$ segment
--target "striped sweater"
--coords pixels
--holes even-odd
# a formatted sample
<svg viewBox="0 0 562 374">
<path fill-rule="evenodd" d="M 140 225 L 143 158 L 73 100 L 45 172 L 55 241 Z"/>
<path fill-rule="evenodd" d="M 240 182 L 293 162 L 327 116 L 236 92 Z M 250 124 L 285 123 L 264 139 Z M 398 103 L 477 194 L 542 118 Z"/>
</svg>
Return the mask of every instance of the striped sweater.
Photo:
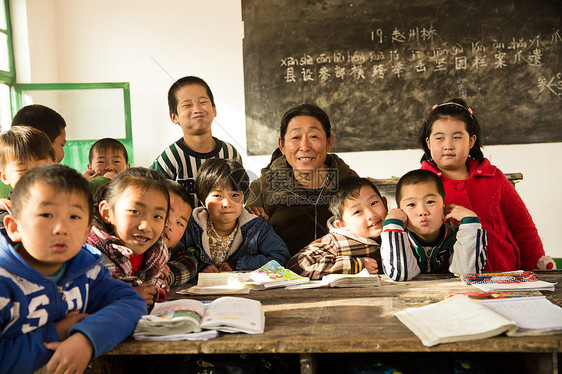
<svg viewBox="0 0 562 374">
<path fill-rule="evenodd" d="M 162 152 L 152 164 L 150 168 L 158 171 L 167 178 L 174 180 L 183 185 L 192 195 L 196 206 L 200 206 L 195 195 L 194 183 L 199 169 L 206 159 L 215 158 L 230 159 L 234 159 L 242 163 L 241 157 L 237 150 L 230 144 L 213 137 L 216 144 L 215 149 L 207 153 L 199 153 L 192 150 L 185 145 L 182 138 L 172 144 Z"/>
<path fill-rule="evenodd" d="M 487 242 L 487 232 L 481 228 L 479 217 L 465 217 L 458 228 L 450 226 L 444 223 L 441 228 L 441 234 L 436 244 L 424 245 L 419 237 L 403 228 L 404 224 L 400 219 L 388 219 L 383 222 L 383 228 L 381 250 L 382 264 L 384 272 L 391 280 L 398 281 L 410 280 L 421 273 L 451 272 L 456 275 L 482 272 L 487 260 L 486 246 Z"/>
</svg>

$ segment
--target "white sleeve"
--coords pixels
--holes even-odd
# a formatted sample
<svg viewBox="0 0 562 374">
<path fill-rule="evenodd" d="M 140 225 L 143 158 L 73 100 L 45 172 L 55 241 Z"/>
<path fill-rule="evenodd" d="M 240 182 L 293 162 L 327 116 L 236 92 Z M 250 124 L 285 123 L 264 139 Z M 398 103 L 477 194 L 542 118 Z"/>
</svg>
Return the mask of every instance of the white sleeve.
<svg viewBox="0 0 562 374">
<path fill-rule="evenodd" d="M 408 238 L 408 234 L 404 231 L 402 221 L 395 219 L 384 220 L 383 227 L 383 231 L 381 235 L 381 254 L 383 270 L 386 275 L 392 280 L 397 281 L 402 281 L 411 280 L 421 272 L 415 256 L 413 252 Z"/>
<path fill-rule="evenodd" d="M 487 254 L 486 250 L 487 240 L 487 233 L 482 228 L 479 220 L 471 219 L 463 219 L 456 235 L 456 241 L 453 247 L 453 253 L 451 257 L 449 271 L 458 276 L 470 273 L 478 273 L 482 272 L 487 261 Z"/>
</svg>

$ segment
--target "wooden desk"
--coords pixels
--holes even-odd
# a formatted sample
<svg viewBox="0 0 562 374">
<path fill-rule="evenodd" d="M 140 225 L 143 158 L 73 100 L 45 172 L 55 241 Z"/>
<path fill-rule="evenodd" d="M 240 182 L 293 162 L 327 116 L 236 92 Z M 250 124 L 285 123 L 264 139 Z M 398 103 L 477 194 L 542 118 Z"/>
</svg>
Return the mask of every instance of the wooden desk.
<svg viewBox="0 0 562 374">
<path fill-rule="evenodd" d="M 385 281 L 381 287 L 366 288 L 290 290 L 278 289 L 251 292 L 247 297 L 261 301 L 266 315 L 266 325 L 264 334 L 221 334 L 218 338 L 204 341 L 148 342 L 127 340 L 105 355 L 206 354 L 226 353 L 230 354 L 253 353 L 299 354 L 301 358 L 301 373 L 315 373 L 315 354 L 332 353 L 405 352 L 519 352 L 537 355 L 540 372 L 557 372 L 558 353 L 562 352 L 562 335 L 515 338 L 503 336 L 486 339 L 438 345 L 430 348 L 423 346 L 420 340 L 394 316 L 395 312 L 408 308 L 440 301 L 448 291 L 474 291 L 473 287 L 465 285 L 451 275 L 420 275 L 414 281 L 395 283 Z M 538 272 L 540 279 L 554 282 L 562 280 L 562 271 Z M 562 287 L 553 292 L 544 293 L 555 302 L 562 303 Z"/>
</svg>

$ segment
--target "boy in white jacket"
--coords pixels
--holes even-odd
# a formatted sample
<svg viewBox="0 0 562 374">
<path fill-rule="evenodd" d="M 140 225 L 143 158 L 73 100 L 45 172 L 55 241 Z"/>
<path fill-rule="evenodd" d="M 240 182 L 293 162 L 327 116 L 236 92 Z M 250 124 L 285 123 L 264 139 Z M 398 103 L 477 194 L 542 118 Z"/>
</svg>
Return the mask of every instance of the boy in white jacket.
<svg viewBox="0 0 562 374">
<path fill-rule="evenodd" d="M 487 235 L 475 213 L 461 206 L 451 204 L 444 207 L 445 193 L 441 179 L 435 173 L 425 170 L 413 170 L 404 175 L 398 182 L 396 190 L 396 198 L 398 209 L 391 210 L 383 223 L 381 254 L 384 273 L 392 280 L 399 281 L 409 280 L 421 273 L 451 272 L 456 275 L 481 272 L 486 264 L 486 253 Z M 443 221 L 460 223 L 460 226 L 450 225 Z"/>
</svg>

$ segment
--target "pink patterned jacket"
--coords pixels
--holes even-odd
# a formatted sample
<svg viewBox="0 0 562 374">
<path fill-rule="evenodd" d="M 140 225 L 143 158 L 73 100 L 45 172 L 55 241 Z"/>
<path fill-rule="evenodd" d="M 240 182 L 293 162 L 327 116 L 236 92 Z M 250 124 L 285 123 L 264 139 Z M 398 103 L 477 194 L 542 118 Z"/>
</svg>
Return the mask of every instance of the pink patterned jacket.
<svg viewBox="0 0 562 374">
<path fill-rule="evenodd" d="M 102 262 L 109 270 L 114 279 L 119 279 L 134 286 L 144 283 L 154 283 L 161 291 L 165 286 L 164 281 L 158 277 L 168 260 L 168 251 L 161 238 L 151 247 L 144 254 L 142 267 L 133 275 L 132 268 L 129 258 L 134 254 L 131 250 L 121 244 L 121 240 L 117 237 L 100 230 L 94 226 L 90 232 L 87 242 L 100 250 L 103 255 Z"/>
</svg>

